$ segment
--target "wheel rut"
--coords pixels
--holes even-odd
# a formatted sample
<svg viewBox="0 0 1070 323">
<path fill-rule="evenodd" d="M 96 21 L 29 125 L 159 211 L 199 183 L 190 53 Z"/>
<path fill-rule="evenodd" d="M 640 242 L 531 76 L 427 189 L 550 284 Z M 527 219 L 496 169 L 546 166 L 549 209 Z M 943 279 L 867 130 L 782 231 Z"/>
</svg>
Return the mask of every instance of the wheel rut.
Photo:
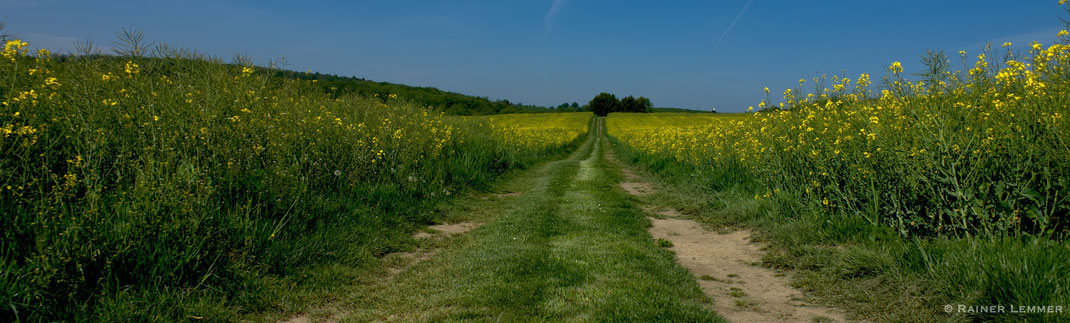
<svg viewBox="0 0 1070 323">
<path fill-rule="evenodd" d="M 836 309 L 808 303 L 804 299 L 802 292 L 790 286 L 790 280 L 785 274 L 761 266 L 761 260 L 764 253 L 762 245 L 751 240 L 752 231 L 747 230 L 719 233 L 705 229 L 701 223 L 687 218 L 684 214 L 672 208 L 640 202 L 640 207 L 648 216 L 652 226 L 647 230 L 655 240 L 676 254 L 678 263 L 689 270 L 696 278 L 703 292 L 713 300 L 713 310 L 731 322 L 846 322 L 842 313 Z M 656 186 L 634 172 L 622 167 L 623 180 L 619 185 L 621 189 L 640 200 L 646 200 L 658 192 Z M 610 153 L 606 155 L 615 165 L 619 165 Z"/>
</svg>

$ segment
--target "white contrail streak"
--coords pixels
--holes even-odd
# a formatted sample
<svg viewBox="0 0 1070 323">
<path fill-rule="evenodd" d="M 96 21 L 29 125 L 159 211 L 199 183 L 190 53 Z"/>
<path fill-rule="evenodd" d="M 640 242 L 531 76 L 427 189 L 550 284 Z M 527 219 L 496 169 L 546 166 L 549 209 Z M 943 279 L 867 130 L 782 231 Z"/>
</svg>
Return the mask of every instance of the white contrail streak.
<svg viewBox="0 0 1070 323">
<path fill-rule="evenodd" d="M 558 12 L 567 0 L 554 0 L 550 8 L 544 16 L 545 36 L 549 36 L 552 30 L 554 20 Z"/>
<path fill-rule="evenodd" d="M 750 6 L 753 0 L 749 0 L 722 34 L 709 54 L 712 54 L 717 51 L 717 50 L 726 36 Z"/>
</svg>

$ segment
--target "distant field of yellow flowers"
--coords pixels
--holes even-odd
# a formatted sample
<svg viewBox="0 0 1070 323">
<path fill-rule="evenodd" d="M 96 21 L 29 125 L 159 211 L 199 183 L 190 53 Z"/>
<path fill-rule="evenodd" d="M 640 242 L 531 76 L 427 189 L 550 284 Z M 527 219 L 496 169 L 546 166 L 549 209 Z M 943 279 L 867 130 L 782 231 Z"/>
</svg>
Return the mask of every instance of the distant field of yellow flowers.
<svg viewBox="0 0 1070 323">
<path fill-rule="evenodd" d="M 429 220 L 422 206 L 464 189 L 483 187 L 506 171 L 563 151 L 585 134 L 589 113 L 547 117 L 503 116 L 478 120 L 448 117 L 391 97 L 328 96 L 307 81 L 271 77 L 264 67 L 232 65 L 160 46 L 147 58 L 144 53 L 121 56 L 57 56 L 18 40 L 4 44 L 0 66 L 0 221 L 0 303 L 12 305 L 1 312 L 28 319 L 95 317 L 107 321 L 108 313 L 149 320 L 169 311 L 205 286 L 224 289 L 245 284 L 250 277 L 287 270 L 291 265 L 345 256 L 357 262 L 389 247 L 415 225 Z M 338 252 L 335 241 L 347 241 L 351 252 Z"/>
<path fill-rule="evenodd" d="M 812 202 L 830 210 L 854 214 L 874 224 L 892 227 L 904 235 L 979 235 L 1028 234 L 1044 236 L 1066 236 L 1070 225 L 1070 126 L 1070 45 L 1032 43 L 1027 54 L 1018 56 L 1007 45 L 975 55 L 958 52 L 965 71 L 936 70 L 917 81 L 904 79 L 902 62 L 894 62 L 888 67 L 887 88 L 874 93 L 870 75 L 863 74 L 855 79 L 833 77 L 828 88 L 818 86 L 816 93 L 801 94 L 807 83 L 824 84 L 828 79 L 799 80 L 799 87 L 783 91 L 783 103 L 775 109 L 767 99 L 759 104 L 761 111 L 746 115 L 719 116 L 612 114 L 607 119 L 608 134 L 642 152 L 726 172 L 743 172 L 765 189 L 755 199 L 783 197 Z M 933 54 L 932 61 L 951 61 L 947 57 Z"/>
<path fill-rule="evenodd" d="M 587 133 L 592 114 L 587 112 L 574 112 L 572 113 L 537 114 L 509 114 L 473 117 L 457 117 L 487 122 L 493 128 L 499 139 L 515 151 L 538 151 L 558 148 L 576 141 Z"/>
<path fill-rule="evenodd" d="M 634 113 L 618 113 L 607 116 L 607 126 L 612 136 L 643 152 L 664 154 L 679 160 L 699 164 L 709 157 L 711 147 L 723 145 L 724 141 L 718 141 L 724 134 L 735 131 L 745 120 L 749 120 L 749 115 L 742 114 L 659 113 L 654 115 Z"/>
</svg>

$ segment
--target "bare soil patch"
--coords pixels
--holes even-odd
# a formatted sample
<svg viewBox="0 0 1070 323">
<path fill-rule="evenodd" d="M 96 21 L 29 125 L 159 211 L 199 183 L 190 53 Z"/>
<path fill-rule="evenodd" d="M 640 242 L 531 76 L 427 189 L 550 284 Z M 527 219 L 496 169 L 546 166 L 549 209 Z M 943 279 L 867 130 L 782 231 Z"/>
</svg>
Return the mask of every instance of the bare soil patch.
<svg viewBox="0 0 1070 323">
<path fill-rule="evenodd" d="M 340 317 L 344 314 L 337 308 L 332 307 L 322 310 L 326 312 L 327 316 L 321 320 L 313 320 L 309 314 L 302 314 L 283 321 L 278 321 L 281 323 L 303 323 L 320 322 L 324 322 L 331 323 L 338 322 Z"/>
<path fill-rule="evenodd" d="M 457 222 L 459 223 L 447 224 L 438 224 L 427 227 L 436 233 L 430 233 L 421 231 L 414 234 L 413 237 L 416 239 L 424 239 L 433 237 L 439 234 L 443 234 L 446 236 L 452 236 L 462 234 L 475 229 L 483 225 L 483 223 L 469 222 Z"/>
<path fill-rule="evenodd" d="M 281 323 L 311 323 L 311 319 L 307 316 L 303 315 L 301 316 L 295 317 L 285 321 L 281 321 Z"/>
<path fill-rule="evenodd" d="M 668 240 L 673 244 L 669 249 L 677 254 L 678 262 L 698 277 L 702 290 L 714 300 L 716 311 L 731 322 L 811 322 L 821 320 L 845 321 L 844 316 L 835 309 L 806 303 L 799 291 L 789 286 L 789 279 L 782 274 L 759 265 L 763 254 L 759 244 L 750 241 L 750 232 L 744 230 L 723 234 L 705 230 L 697 221 L 682 219 L 663 219 L 649 218 L 653 225 L 649 230 L 654 238 Z"/>
<path fill-rule="evenodd" d="M 619 185 L 631 195 L 642 196 L 649 195 L 654 193 L 653 187 L 650 183 L 644 182 L 623 182 Z"/>
</svg>

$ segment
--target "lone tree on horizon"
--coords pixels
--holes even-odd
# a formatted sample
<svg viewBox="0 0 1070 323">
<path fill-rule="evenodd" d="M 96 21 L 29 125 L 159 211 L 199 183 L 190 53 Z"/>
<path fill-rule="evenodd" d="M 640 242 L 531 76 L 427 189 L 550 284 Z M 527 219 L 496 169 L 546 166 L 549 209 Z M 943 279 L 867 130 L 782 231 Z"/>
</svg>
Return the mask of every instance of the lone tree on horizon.
<svg viewBox="0 0 1070 323">
<path fill-rule="evenodd" d="M 606 116 L 608 113 L 613 112 L 621 111 L 621 103 L 614 94 L 603 92 L 596 96 L 590 101 L 588 109 L 596 115 L 601 116 Z"/>
</svg>

